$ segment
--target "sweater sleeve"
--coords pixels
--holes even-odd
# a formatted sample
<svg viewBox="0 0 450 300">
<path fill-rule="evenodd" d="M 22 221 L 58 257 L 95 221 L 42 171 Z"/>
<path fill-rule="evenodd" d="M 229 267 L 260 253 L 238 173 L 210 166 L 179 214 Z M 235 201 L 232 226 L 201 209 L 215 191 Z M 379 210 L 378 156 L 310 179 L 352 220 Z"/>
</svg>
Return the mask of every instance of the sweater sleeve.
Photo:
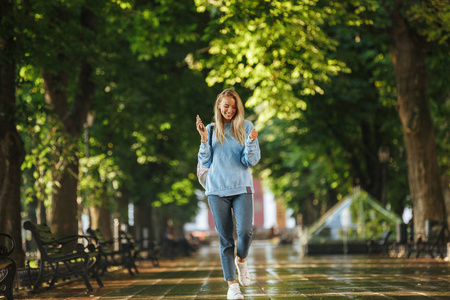
<svg viewBox="0 0 450 300">
<path fill-rule="evenodd" d="M 210 135 L 211 126 L 207 124 L 206 130 L 207 128 L 207 135 L 208 139 L 206 143 L 201 143 L 198 154 L 198 162 L 201 167 L 210 167 L 210 166 L 212 162 L 212 155 L 211 142 L 209 141 Z"/>
<path fill-rule="evenodd" d="M 241 163 L 245 166 L 250 167 L 255 166 L 259 161 L 261 157 L 258 139 L 253 140 L 252 142 L 249 136 L 248 135 L 244 145 L 244 149 L 242 153 L 241 159 Z M 248 132 L 246 129 L 247 134 L 249 134 L 253 128 L 254 128 L 252 123 L 249 127 L 249 128 Z"/>
</svg>

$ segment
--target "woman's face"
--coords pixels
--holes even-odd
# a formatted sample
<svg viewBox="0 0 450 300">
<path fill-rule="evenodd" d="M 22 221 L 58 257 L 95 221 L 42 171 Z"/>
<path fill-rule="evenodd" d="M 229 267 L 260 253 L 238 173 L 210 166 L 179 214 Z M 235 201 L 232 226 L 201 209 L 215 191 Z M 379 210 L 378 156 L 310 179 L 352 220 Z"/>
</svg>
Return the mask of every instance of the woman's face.
<svg viewBox="0 0 450 300">
<path fill-rule="evenodd" d="M 221 100 L 219 105 L 219 109 L 222 115 L 224 123 L 230 123 L 235 115 L 237 110 L 236 105 L 236 100 L 233 98 L 225 96 Z"/>
</svg>

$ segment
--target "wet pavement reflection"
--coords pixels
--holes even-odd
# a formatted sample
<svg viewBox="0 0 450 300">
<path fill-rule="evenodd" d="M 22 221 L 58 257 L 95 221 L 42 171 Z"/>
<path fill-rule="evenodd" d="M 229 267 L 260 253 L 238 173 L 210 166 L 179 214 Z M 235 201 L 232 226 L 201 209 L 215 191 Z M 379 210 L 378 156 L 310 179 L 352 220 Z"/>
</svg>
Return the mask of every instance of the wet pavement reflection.
<svg viewBox="0 0 450 300">
<path fill-rule="evenodd" d="M 240 288 L 246 299 L 450 299 L 450 261 L 423 258 L 419 259 L 395 258 L 379 256 L 311 256 L 301 257 L 291 246 L 276 246 L 264 241 L 254 241 L 248 260 L 253 282 L 249 287 Z M 139 262 L 140 274 L 130 278 L 124 269 L 102 276 L 105 287 L 99 289 L 92 280 L 94 291 L 85 295 L 83 281 L 73 282 L 42 291 L 38 295 L 18 293 L 16 299 L 112 299 L 226 299 L 227 286 L 223 278 L 218 252 L 218 244 L 201 249 L 191 257 L 161 262 L 162 268 L 153 268 L 150 262 Z"/>
</svg>

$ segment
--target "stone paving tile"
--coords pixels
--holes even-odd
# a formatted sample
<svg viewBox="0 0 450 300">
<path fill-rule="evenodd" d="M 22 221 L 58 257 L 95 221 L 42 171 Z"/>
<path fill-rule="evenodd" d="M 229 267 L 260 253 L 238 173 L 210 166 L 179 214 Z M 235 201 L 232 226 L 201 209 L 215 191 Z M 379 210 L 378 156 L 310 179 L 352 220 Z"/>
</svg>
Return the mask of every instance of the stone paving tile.
<svg viewBox="0 0 450 300">
<path fill-rule="evenodd" d="M 412 259 L 371 256 L 315 256 L 299 257 L 291 247 L 277 247 L 267 243 L 255 242 L 248 258 L 249 268 L 253 281 L 251 286 L 240 288 L 246 299 L 270 299 L 274 300 L 303 299 L 413 299 L 450 299 L 450 262 L 432 259 Z M 102 276 L 105 287 L 99 289 L 93 281 L 94 291 L 86 295 L 84 284 L 80 281 L 59 285 L 51 289 L 46 289 L 37 294 L 19 293 L 15 294 L 15 299 L 75 299 L 80 300 L 155 299 L 226 299 L 227 286 L 223 279 L 217 245 L 200 249 L 193 257 L 161 262 L 161 268 L 155 268 L 148 262 L 139 262 L 140 273 L 131 278 L 124 269 Z"/>
</svg>

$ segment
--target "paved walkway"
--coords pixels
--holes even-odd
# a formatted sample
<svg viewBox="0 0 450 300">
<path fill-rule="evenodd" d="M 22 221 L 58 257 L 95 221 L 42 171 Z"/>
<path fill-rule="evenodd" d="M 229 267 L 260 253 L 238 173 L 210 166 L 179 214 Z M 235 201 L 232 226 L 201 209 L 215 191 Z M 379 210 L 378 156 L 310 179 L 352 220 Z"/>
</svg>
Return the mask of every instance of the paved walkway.
<svg viewBox="0 0 450 300">
<path fill-rule="evenodd" d="M 397 299 L 450 299 L 450 262 L 431 259 L 411 259 L 370 256 L 309 256 L 301 258 L 288 246 L 277 247 L 258 241 L 253 244 L 248 260 L 253 282 L 251 286 L 242 289 L 246 299 Z M 46 290 L 36 295 L 17 294 L 15 299 L 100 299 L 104 300 L 121 299 L 226 299 L 227 286 L 223 279 L 218 254 L 217 246 L 203 248 L 191 257 L 170 261 L 161 261 L 161 268 L 153 268 L 149 262 L 139 262 L 140 274 L 132 278 L 123 270 L 111 273 L 102 277 L 105 287 L 97 288 L 94 280 L 91 281 L 95 291 L 86 295 L 84 285 L 79 281 L 59 286 L 50 290 Z"/>
</svg>

